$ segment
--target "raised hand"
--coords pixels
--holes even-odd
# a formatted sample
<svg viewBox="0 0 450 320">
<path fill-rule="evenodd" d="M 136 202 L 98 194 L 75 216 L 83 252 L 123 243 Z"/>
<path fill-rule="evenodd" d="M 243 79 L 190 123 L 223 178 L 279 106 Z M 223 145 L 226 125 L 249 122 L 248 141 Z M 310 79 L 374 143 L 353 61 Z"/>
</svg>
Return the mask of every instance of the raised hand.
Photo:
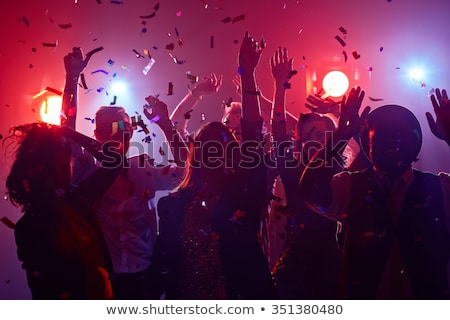
<svg viewBox="0 0 450 320">
<path fill-rule="evenodd" d="M 305 103 L 305 106 L 313 112 L 324 114 L 326 113 L 330 113 L 336 116 L 340 115 L 339 114 L 339 106 L 340 102 L 336 102 L 332 99 L 328 97 L 323 99 L 322 99 L 320 95 L 310 95 L 306 98 L 308 103 Z"/>
<path fill-rule="evenodd" d="M 201 98 L 202 96 L 211 95 L 215 93 L 217 93 L 221 86 L 222 85 L 223 75 L 218 75 L 218 76 L 214 73 L 213 73 L 208 77 L 204 77 L 202 80 L 198 82 L 192 90 L 192 94 L 197 97 Z"/>
<path fill-rule="evenodd" d="M 167 104 L 162 101 L 158 99 L 158 97 L 153 96 L 149 96 L 144 99 L 147 101 L 147 105 L 145 106 L 143 111 L 146 117 L 150 120 L 157 123 L 170 121 L 169 117 L 169 113 Z"/>
<path fill-rule="evenodd" d="M 445 89 L 441 90 L 436 87 L 435 94 L 430 97 L 434 111 L 436 115 L 436 122 L 430 112 L 426 112 L 426 116 L 431 130 L 434 135 L 438 138 L 445 141 L 450 145 L 450 102 L 447 93 Z"/>
<path fill-rule="evenodd" d="M 64 57 L 64 64 L 66 72 L 66 76 L 71 78 L 78 77 L 87 65 L 91 57 L 91 55 L 87 56 L 83 59 L 83 54 L 81 48 L 79 47 L 73 47 L 72 52 L 68 54 Z"/>
<path fill-rule="evenodd" d="M 259 44 L 254 38 L 250 37 L 248 32 L 246 32 L 243 40 L 241 46 L 239 54 L 238 63 L 240 70 L 240 75 L 245 74 L 253 73 L 257 66 L 260 60 L 263 48 L 264 48 L 264 42 L 263 38 Z"/>
<path fill-rule="evenodd" d="M 365 108 L 360 117 L 359 112 L 365 93 L 360 87 L 352 88 L 348 96 L 349 97 L 344 96 L 341 102 L 341 107 L 338 128 L 340 132 L 344 134 L 345 137 L 349 139 L 353 136 L 359 134 L 362 125 L 364 120 L 367 116 L 370 111 L 370 106 Z"/>
<path fill-rule="evenodd" d="M 293 69 L 293 59 L 288 59 L 288 52 L 286 48 L 279 47 L 278 49 L 270 59 L 270 64 L 273 77 L 276 83 L 283 85 L 287 82 L 292 75 Z"/>
</svg>

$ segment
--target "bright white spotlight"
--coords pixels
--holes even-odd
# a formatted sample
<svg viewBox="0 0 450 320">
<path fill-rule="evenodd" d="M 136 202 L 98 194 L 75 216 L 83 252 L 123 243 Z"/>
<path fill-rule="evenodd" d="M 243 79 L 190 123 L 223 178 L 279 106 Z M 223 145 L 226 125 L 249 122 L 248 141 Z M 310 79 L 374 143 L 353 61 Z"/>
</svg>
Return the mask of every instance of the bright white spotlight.
<svg viewBox="0 0 450 320">
<path fill-rule="evenodd" d="M 422 69 L 414 69 L 410 71 L 409 75 L 410 77 L 414 82 L 421 83 L 423 79 L 424 73 Z"/>
<path fill-rule="evenodd" d="M 62 97 L 58 96 L 50 96 L 45 99 L 42 103 L 40 110 L 40 116 L 42 121 L 49 124 L 60 125 L 61 123 L 62 101 Z"/>
<path fill-rule="evenodd" d="M 112 92 L 114 94 L 120 94 L 125 92 L 127 87 L 126 88 L 126 84 L 123 82 L 118 81 L 120 82 L 115 81 L 117 82 L 113 82 L 111 86 Z"/>
<path fill-rule="evenodd" d="M 339 71 L 331 71 L 325 75 L 322 81 L 322 86 L 327 95 L 333 97 L 339 97 L 345 94 L 349 87 L 349 81 L 347 76 L 343 72 Z"/>
</svg>

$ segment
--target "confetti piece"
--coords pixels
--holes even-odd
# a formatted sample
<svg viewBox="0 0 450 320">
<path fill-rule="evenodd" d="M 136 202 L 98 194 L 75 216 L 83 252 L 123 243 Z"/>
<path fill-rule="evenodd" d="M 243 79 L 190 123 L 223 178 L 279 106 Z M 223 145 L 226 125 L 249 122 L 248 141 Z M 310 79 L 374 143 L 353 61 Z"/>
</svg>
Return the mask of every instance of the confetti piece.
<svg viewBox="0 0 450 320">
<path fill-rule="evenodd" d="M 335 38 L 344 48 L 346 45 L 345 41 L 338 35 L 336 35 Z"/>
<path fill-rule="evenodd" d="M 160 5 L 158 2 L 154 7 L 153 9 L 156 11 L 158 11 L 160 7 Z"/>
<path fill-rule="evenodd" d="M 90 57 L 94 54 L 98 52 L 103 50 L 105 48 L 101 47 L 97 47 L 99 48 L 96 48 L 90 51 L 86 54 L 86 58 Z"/>
<path fill-rule="evenodd" d="M 119 1 L 111 0 L 110 3 L 113 4 L 123 5 L 125 3 L 123 1 Z"/>
<path fill-rule="evenodd" d="M 174 50 L 175 45 L 173 44 L 175 43 L 169 43 L 171 44 L 167 44 L 166 47 L 167 50 Z"/>
<path fill-rule="evenodd" d="M 242 15 L 237 16 L 232 19 L 232 24 L 236 23 L 237 22 L 241 21 L 245 19 L 245 14 L 240 14 Z"/>
<path fill-rule="evenodd" d="M 145 58 L 142 54 L 137 51 L 137 50 L 134 49 L 132 50 L 135 54 L 136 58 Z"/>
<path fill-rule="evenodd" d="M 25 16 L 23 16 L 21 20 L 23 21 L 27 28 L 29 26 L 29 22 Z"/>
<path fill-rule="evenodd" d="M 374 71 L 373 70 L 373 67 L 369 67 L 368 70 L 370 72 Z"/>
<path fill-rule="evenodd" d="M 103 74 L 107 75 L 110 73 L 105 70 L 101 69 L 98 69 L 93 71 L 92 70 L 91 74 L 100 73 L 105 73 Z"/>
<path fill-rule="evenodd" d="M 82 85 L 85 90 L 89 89 L 88 88 L 87 84 L 86 83 L 84 73 L 81 73 L 80 76 Z"/>
<path fill-rule="evenodd" d="M 108 68 L 111 68 L 114 64 L 115 62 L 111 59 L 110 58 L 107 62 L 108 66 Z"/>
<path fill-rule="evenodd" d="M 199 77 L 191 74 L 189 70 L 187 73 L 186 71 L 186 75 L 189 81 L 193 84 L 197 83 L 199 81 Z"/>
<path fill-rule="evenodd" d="M 47 43 L 43 42 L 42 45 L 45 47 L 57 47 L 58 41 L 57 41 L 53 43 Z"/>
<path fill-rule="evenodd" d="M 352 54 L 354 58 L 355 59 L 359 59 L 360 57 L 360 56 L 355 49 L 354 51 L 353 49 Z"/>
<path fill-rule="evenodd" d="M 210 48 L 214 48 L 214 36 L 211 36 L 210 39 Z"/>
<path fill-rule="evenodd" d="M 179 33 L 177 28 L 175 26 L 175 33 L 177 37 L 179 37 Z"/>
<path fill-rule="evenodd" d="M 244 74 L 244 70 L 240 65 L 237 70 L 238 74 L 242 76 Z"/>
<path fill-rule="evenodd" d="M 61 96 L 62 94 L 62 92 L 56 89 L 50 87 L 46 87 L 45 90 L 49 92 L 51 92 L 57 95 Z"/>
<path fill-rule="evenodd" d="M 379 51 L 381 52 L 385 49 L 383 47 L 380 47 Z"/>
<path fill-rule="evenodd" d="M 141 19 L 148 19 L 152 18 L 156 16 L 156 12 L 154 12 L 146 16 L 140 16 Z"/>
<path fill-rule="evenodd" d="M 101 0 L 96 0 L 98 4 L 101 4 Z"/>
<path fill-rule="evenodd" d="M 200 121 L 202 122 L 206 120 L 205 114 L 203 112 L 201 115 L 201 120 Z"/>
<path fill-rule="evenodd" d="M 345 50 L 342 52 L 344 56 L 344 61 L 347 62 L 348 57 L 346 51 Z"/>
<path fill-rule="evenodd" d="M 181 11 L 177 11 L 176 14 L 177 17 L 179 17 L 183 14 L 182 13 Z"/>
<path fill-rule="evenodd" d="M 115 105 L 117 100 L 117 96 L 114 95 L 113 100 L 110 104 L 111 105 Z"/>
<path fill-rule="evenodd" d="M 372 101 L 376 102 L 378 101 L 382 101 L 385 99 L 379 98 L 374 98 L 369 96 L 369 100 Z"/>
<path fill-rule="evenodd" d="M 15 227 L 15 223 L 13 223 L 10 219 L 6 217 L 2 217 L 0 220 L 2 222 L 8 227 L 11 229 L 14 229 Z"/>
<path fill-rule="evenodd" d="M 147 137 L 143 137 L 145 138 L 140 141 L 147 143 L 151 143 L 152 140 L 150 136 L 145 136 Z"/>
<path fill-rule="evenodd" d="M 59 27 L 63 29 L 67 29 L 72 27 L 73 26 L 69 23 L 67 24 L 59 24 Z"/>
<path fill-rule="evenodd" d="M 234 45 L 235 44 L 238 44 L 239 42 L 239 40 L 233 40 Z"/>
<path fill-rule="evenodd" d="M 147 32 L 147 28 L 143 27 L 141 30 L 142 33 L 146 33 Z"/>
<path fill-rule="evenodd" d="M 144 75 L 147 75 L 150 70 L 155 63 L 156 62 L 154 58 L 151 58 L 147 65 L 146 65 L 142 71 Z"/>
<path fill-rule="evenodd" d="M 170 52 L 169 55 L 174 62 L 174 63 L 179 64 L 183 64 L 187 62 L 184 60 L 180 60 L 172 54 Z"/>
<path fill-rule="evenodd" d="M 179 40 L 178 38 L 178 44 L 181 48 L 184 44 L 184 41 L 180 38 Z"/>
<path fill-rule="evenodd" d="M 228 16 L 228 17 L 225 18 L 221 20 L 223 23 L 228 23 L 232 21 L 232 18 Z"/>
<path fill-rule="evenodd" d="M 151 124 L 158 122 L 160 119 L 160 117 L 161 116 L 158 115 L 154 116 L 151 120 L 150 118 L 150 123 L 153 123 Z M 155 134 L 154 136 L 156 136 Z"/>
<path fill-rule="evenodd" d="M 174 83 L 170 82 L 168 84 L 168 95 L 173 95 L 173 84 Z"/>
<path fill-rule="evenodd" d="M 161 146 L 160 145 L 159 151 L 160 155 L 165 156 L 165 153 Z M 168 165 L 167 168 L 169 168 Z M 166 175 L 168 173 L 167 171 Z"/>
<path fill-rule="evenodd" d="M 90 121 L 93 125 L 95 123 L 95 119 L 94 118 L 86 117 L 83 119 Z"/>
<path fill-rule="evenodd" d="M 340 31 L 345 35 L 347 35 L 347 31 L 344 27 L 340 26 L 342 27 L 339 27 L 339 31 Z"/>
<path fill-rule="evenodd" d="M 194 111 L 192 109 L 190 110 L 184 114 L 184 118 L 187 120 L 189 120 L 191 117 L 191 113 Z"/>
</svg>

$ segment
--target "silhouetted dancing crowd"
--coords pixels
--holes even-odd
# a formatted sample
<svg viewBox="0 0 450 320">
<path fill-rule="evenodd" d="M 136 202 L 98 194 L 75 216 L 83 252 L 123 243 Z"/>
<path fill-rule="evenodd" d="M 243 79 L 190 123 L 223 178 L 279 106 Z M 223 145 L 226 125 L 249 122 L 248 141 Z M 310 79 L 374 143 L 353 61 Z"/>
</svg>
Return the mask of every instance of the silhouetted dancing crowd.
<svg viewBox="0 0 450 320">
<path fill-rule="evenodd" d="M 320 95 L 309 96 L 306 105 L 311 111 L 296 118 L 286 110 L 286 93 L 291 78 L 296 73 L 286 48 L 278 48 L 270 59 L 274 88 L 273 100 L 266 99 L 259 90 L 255 75 L 265 45 L 245 33 L 238 55 L 238 78 L 233 81 L 242 101 L 225 104 L 223 119 L 206 123 L 192 135 L 186 130 L 190 113 L 204 96 L 215 94 L 222 86 L 222 75 L 211 75 L 199 80 L 169 115 L 167 105 L 156 97 L 147 96 L 143 112 L 147 119 L 159 126 L 170 146 L 174 161 L 160 166 L 147 154 L 126 157 L 134 130 L 139 127 L 145 130 L 145 123 L 129 116 L 123 107 L 105 106 L 99 108 L 95 116 L 95 140 L 76 131 L 79 77 L 92 57 L 77 47 L 63 59 L 66 72 L 61 127 L 40 122 L 14 127 L 9 139 L 17 140 L 17 153 L 6 183 L 8 198 L 24 212 L 15 228 L 17 250 L 33 299 L 343 299 L 449 299 L 450 211 L 450 174 L 422 172 L 413 168 L 422 145 L 422 130 L 416 117 L 409 109 L 398 105 L 388 105 L 360 110 L 365 92 L 355 87 L 338 102 Z M 430 100 L 435 114 L 426 114 L 432 134 L 450 145 L 450 103 L 446 90 L 436 89 Z M 155 191 L 172 190 L 155 202 Z"/>
</svg>

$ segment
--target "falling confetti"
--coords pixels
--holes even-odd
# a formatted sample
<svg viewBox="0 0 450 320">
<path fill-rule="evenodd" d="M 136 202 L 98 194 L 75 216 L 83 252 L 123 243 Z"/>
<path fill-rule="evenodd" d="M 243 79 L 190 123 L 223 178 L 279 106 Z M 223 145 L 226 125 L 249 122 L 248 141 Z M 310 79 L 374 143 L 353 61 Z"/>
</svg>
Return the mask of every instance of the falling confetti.
<svg viewBox="0 0 450 320">
<path fill-rule="evenodd" d="M 345 41 L 338 35 L 336 35 L 335 38 L 344 48 L 346 45 Z"/>
<path fill-rule="evenodd" d="M 29 26 L 29 22 L 27 18 L 24 16 L 23 16 L 21 20 L 22 21 L 23 21 L 27 28 Z"/>
<path fill-rule="evenodd" d="M 154 58 L 151 58 L 147 65 L 146 65 L 142 71 L 144 75 L 147 75 L 150 70 L 155 63 L 156 62 Z"/>
<path fill-rule="evenodd" d="M 103 74 L 107 75 L 110 73 L 107 71 L 102 69 L 99 69 L 92 71 L 91 74 L 100 73 L 105 73 Z"/>
<path fill-rule="evenodd" d="M 339 27 L 339 31 L 341 32 L 345 35 L 347 35 L 347 31 L 344 27 L 340 26 L 342 27 Z"/>
<path fill-rule="evenodd" d="M 214 35 L 210 36 L 210 48 L 214 48 L 214 36 L 212 36 Z"/>
<path fill-rule="evenodd" d="M 199 77 L 194 75 L 193 76 L 189 70 L 187 73 L 186 71 L 186 75 L 189 81 L 193 84 L 197 83 L 199 81 Z"/>
<path fill-rule="evenodd" d="M 58 41 L 53 42 L 55 43 L 48 43 L 44 42 L 41 44 L 45 47 L 57 47 L 58 43 Z"/>
<path fill-rule="evenodd" d="M 369 97 L 369 100 L 372 101 L 376 102 L 378 101 L 382 101 L 385 99 L 379 98 L 377 98 Z"/>
<path fill-rule="evenodd" d="M 86 91 L 88 88 L 88 86 L 87 86 L 85 78 L 84 73 L 81 73 L 80 75 L 82 86 Z"/>
<path fill-rule="evenodd" d="M 62 94 L 62 92 L 61 91 L 50 87 L 46 87 L 45 90 L 49 92 L 51 92 L 57 95 L 61 96 Z"/>
<path fill-rule="evenodd" d="M 170 43 L 166 45 L 166 49 L 169 50 L 174 50 L 175 45 L 173 44 L 175 43 Z"/>
<path fill-rule="evenodd" d="M 114 95 L 113 100 L 110 104 L 111 105 L 115 105 L 117 101 L 117 96 Z"/>
<path fill-rule="evenodd" d="M 354 51 L 353 49 L 352 54 L 354 58 L 355 59 L 359 59 L 360 57 L 360 56 L 355 49 Z"/>
<path fill-rule="evenodd" d="M 242 15 L 237 16 L 232 19 L 232 24 L 236 23 L 237 22 L 241 21 L 245 19 L 245 14 L 240 14 Z"/>
<path fill-rule="evenodd" d="M 176 14 L 177 17 L 179 17 L 183 14 L 182 13 L 181 11 L 177 11 Z"/>
<path fill-rule="evenodd" d="M 168 85 L 168 95 L 173 95 L 173 86 L 174 88 L 173 82 L 169 82 Z"/>
<path fill-rule="evenodd" d="M 67 24 L 59 24 L 59 27 L 63 29 L 68 29 L 72 27 L 73 26 L 69 23 Z"/>
<path fill-rule="evenodd" d="M 101 47 L 98 47 L 88 52 L 86 55 L 87 58 L 92 56 L 94 54 L 103 50 L 105 48 Z"/>
</svg>

